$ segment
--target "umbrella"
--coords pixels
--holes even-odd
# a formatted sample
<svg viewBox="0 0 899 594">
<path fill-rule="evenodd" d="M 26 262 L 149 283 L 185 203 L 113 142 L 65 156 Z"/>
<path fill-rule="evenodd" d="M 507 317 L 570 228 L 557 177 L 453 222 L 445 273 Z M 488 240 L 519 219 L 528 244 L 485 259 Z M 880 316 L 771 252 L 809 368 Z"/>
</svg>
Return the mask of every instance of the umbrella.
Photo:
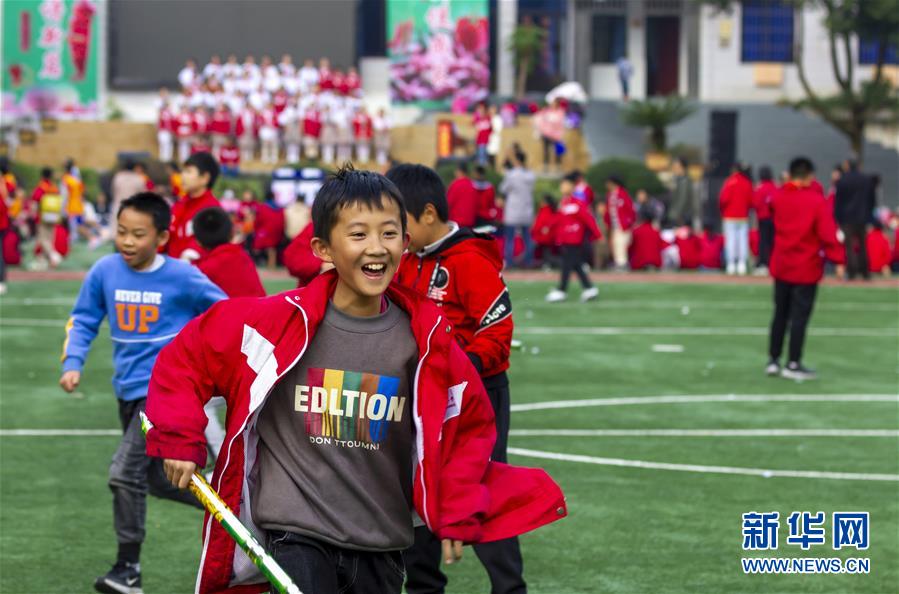
<svg viewBox="0 0 899 594">
<path fill-rule="evenodd" d="M 584 103 L 589 99 L 583 87 L 577 82 L 570 81 L 559 85 L 550 91 L 546 96 L 546 101 L 551 103 L 558 98 L 563 98 L 569 101 L 580 103 Z"/>
</svg>

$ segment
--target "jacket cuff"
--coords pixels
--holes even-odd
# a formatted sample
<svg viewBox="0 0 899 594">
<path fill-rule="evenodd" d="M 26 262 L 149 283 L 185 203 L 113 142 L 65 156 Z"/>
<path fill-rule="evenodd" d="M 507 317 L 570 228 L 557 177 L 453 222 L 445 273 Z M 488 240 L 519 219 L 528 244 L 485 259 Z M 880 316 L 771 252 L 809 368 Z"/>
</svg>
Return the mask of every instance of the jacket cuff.
<svg viewBox="0 0 899 594">
<path fill-rule="evenodd" d="M 462 541 L 464 543 L 476 543 L 481 541 L 483 537 L 481 526 L 477 521 L 466 521 L 462 523 L 446 526 L 438 531 L 438 536 L 441 540 L 446 539 Z"/>
<path fill-rule="evenodd" d="M 177 445 L 160 443 L 158 439 L 153 439 L 151 434 L 148 434 L 146 448 L 146 452 L 148 456 L 166 459 L 189 461 L 196 463 L 199 470 L 206 466 L 207 451 L 205 446 L 201 445 Z"/>
<path fill-rule="evenodd" d="M 468 352 L 466 354 L 480 376 L 483 372 L 483 363 L 481 359 L 478 355 L 474 353 Z"/>
<path fill-rule="evenodd" d="M 64 359 L 63 364 L 63 372 L 74 371 L 82 371 L 84 365 L 82 360 L 71 356 L 69 356 Z"/>
</svg>

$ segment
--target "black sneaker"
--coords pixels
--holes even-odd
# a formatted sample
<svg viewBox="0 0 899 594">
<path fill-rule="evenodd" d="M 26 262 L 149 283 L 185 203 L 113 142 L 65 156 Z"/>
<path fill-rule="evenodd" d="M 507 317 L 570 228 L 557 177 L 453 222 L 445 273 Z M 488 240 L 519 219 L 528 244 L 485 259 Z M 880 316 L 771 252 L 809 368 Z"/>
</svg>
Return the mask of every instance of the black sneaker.
<svg viewBox="0 0 899 594">
<path fill-rule="evenodd" d="M 796 362 L 790 362 L 781 372 L 782 377 L 795 380 L 813 380 L 817 378 L 817 374 L 814 370 L 807 368 Z"/>
<path fill-rule="evenodd" d="M 141 585 L 141 580 L 140 565 L 118 561 L 106 575 L 100 577 L 95 581 L 94 588 L 99 592 L 106 594 L 144 594 Z"/>
<path fill-rule="evenodd" d="M 765 374 L 771 377 L 777 376 L 781 374 L 781 368 L 777 360 L 771 359 L 768 363 L 765 368 Z"/>
</svg>

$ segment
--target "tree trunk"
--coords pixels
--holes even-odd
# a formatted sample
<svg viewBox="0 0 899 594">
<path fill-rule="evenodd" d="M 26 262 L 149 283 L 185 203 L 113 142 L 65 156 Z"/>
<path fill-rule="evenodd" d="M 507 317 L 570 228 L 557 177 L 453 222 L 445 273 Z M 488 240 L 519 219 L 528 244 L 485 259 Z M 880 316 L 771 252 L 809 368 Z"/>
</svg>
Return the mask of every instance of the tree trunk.
<svg viewBox="0 0 899 594">
<path fill-rule="evenodd" d="M 853 126 L 851 131 L 847 135 L 849 138 L 852 152 L 860 167 L 863 165 L 864 155 L 864 145 L 865 141 L 864 132 L 865 126 L 864 122 L 858 122 L 856 121 Z"/>
<path fill-rule="evenodd" d="M 526 83 L 528 74 L 530 58 L 523 57 L 519 60 L 517 78 L 516 91 L 518 99 L 523 99 L 526 91 Z"/>
</svg>

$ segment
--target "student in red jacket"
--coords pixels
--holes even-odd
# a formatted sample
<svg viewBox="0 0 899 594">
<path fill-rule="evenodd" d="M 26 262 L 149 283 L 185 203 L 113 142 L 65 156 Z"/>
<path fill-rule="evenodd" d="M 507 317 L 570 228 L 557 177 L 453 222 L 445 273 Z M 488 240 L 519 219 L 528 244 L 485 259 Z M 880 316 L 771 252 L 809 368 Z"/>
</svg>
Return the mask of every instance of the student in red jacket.
<svg viewBox="0 0 899 594">
<path fill-rule="evenodd" d="M 660 234 L 653 224 L 653 214 L 648 210 L 641 213 L 641 223 L 634 228 L 629 254 L 630 270 L 658 269 L 662 268 L 662 252 L 665 247 L 665 243 Z"/>
<path fill-rule="evenodd" d="M 732 166 L 732 173 L 725 181 L 720 191 L 719 200 L 723 224 L 726 246 L 727 274 L 738 274 L 743 275 L 747 274 L 748 248 L 749 214 L 753 201 L 753 192 L 752 183 L 747 171 L 739 162 Z"/>
<path fill-rule="evenodd" d="M 320 273 L 330 269 L 331 265 L 322 261 L 312 249 L 311 242 L 314 236 L 314 227 L 311 221 L 290 243 L 285 249 L 282 255 L 283 262 L 290 275 L 298 279 L 298 288 L 308 285 Z"/>
<path fill-rule="evenodd" d="M 781 375 L 788 378 L 802 380 L 816 378 L 815 372 L 803 366 L 801 360 L 806 331 L 816 297 L 817 287 L 824 273 L 824 259 L 821 254 L 822 248 L 827 258 L 839 264 L 845 263 L 845 253 L 836 236 L 836 227 L 823 194 L 811 186 L 814 174 L 813 162 L 803 156 L 791 161 L 789 171 L 791 180 L 776 193 L 771 205 L 775 234 L 770 270 L 771 275 L 774 279 L 774 297 L 775 309 L 770 331 L 769 361 L 765 372 L 770 376 Z M 782 370 L 779 363 L 788 324 L 790 325 L 790 339 L 787 365 Z"/>
<path fill-rule="evenodd" d="M 313 205 L 316 254 L 337 269 L 321 275 L 305 288 L 262 299 L 232 299 L 221 302 L 193 321 L 159 354 L 150 383 L 147 414 L 152 426 L 147 435 L 147 454 L 162 458 L 171 483 L 183 488 L 205 460 L 203 404 L 216 393 L 227 400 L 227 444 L 217 461 L 211 484 L 234 513 L 266 534 L 270 553 L 303 592 L 325 592 L 351 588 L 350 571 L 358 584 L 397 594 L 403 589 L 402 551 L 414 541 L 410 508 L 440 540 L 445 561 L 459 561 L 462 543 L 480 543 L 509 538 L 563 517 L 566 512 L 562 490 L 541 470 L 519 468 L 489 460 L 496 437 L 492 408 L 476 370 L 455 339 L 445 312 L 416 291 L 391 283 L 407 241 L 403 199 L 394 185 L 374 172 L 342 170 L 325 182 Z M 268 591 L 269 586 L 221 526 L 207 516 L 197 591 L 239 593 Z"/>
<path fill-rule="evenodd" d="M 628 262 L 628 250 L 631 240 L 631 230 L 636 220 L 636 214 L 633 201 L 625 188 L 622 180 L 616 176 L 610 176 L 606 181 L 606 202 L 603 217 L 610 234 L 610 243 L 613 259 L 616 269 L 621 270 L 626 270 Z"/>
<path fill-rule="evenodd" d="M 264 297 L 266 294 L 253 261 L 241 245 L 231 243 L 233 236 L 233 224 L 229 215 L 222 208 L 214 207 L 202 210 L 193 218 L 193 226 L 196 238 L 206 252 L 204 256 L 196 262 L 197 267 L 230 298 L 241 297 Z"/>
<path fill-rule="evenodd" d="M 479 204 L 479 193 L 475 188 L 472 180 L 468 175 L 468 164 L 463 161 L 459 161 L 454 174 L 455 178 L 446 191 L 446 198 L 449 210 L 449 220 L 455 222 L 461 227 L 473 227 L 476 223 Z"/>
<path fill-rule="evenodd" d="M 475 221 L 475 226 L 479 227 L 488 225 L 493 226 L 498 226 L 502 218 L 502 211 L 496 201 L 496 191 L 494 186 L 486 177 L 486 169 L 479 165 L 474 168 L 472 180 L 472 185 L 476 196 L 477 210 Z"/>
<path fill-rule="evenodd" d="M 874 220 L 871 230 L 867 233 L 866 242 L 869 271 L 876 274 L 881 274 L 888 277 L 890 273 L 890 265 L 892 256 L 890 243 L 888 237 L 884 232 L 882 223 Z"/>
<path fill-rule="evenodd" d="M 724 238 L 721 234 L 717 233 L 711 225 L 705 225 L 700 240 L 700 267 L 705 270 L 711 270 L 720 271 L 722 267 L 722 255 L 724 247 Z"/>
<path fill-rule="evenodd" d="M 774 230 L 770 210 L 770 203 L 777 188 L 771 168 L 766 165 L 759 168 L 759 183 L 754 190 L 752 206 L 756 214 L 759 236 L 759 253 L 757 264 L 759 274 L 767 274 L 774 237 Z"/>
<path fill-rule="evenodd" d="M 443 183 L 435 171 L 424 166 L 405 164 L 393 168 L 386 174 L 402 194 L 406 205 L 410 241 L 409 248 L 400 265 L 396 282 L 413 289 L 437 303 L 453 325 L 456 340 L 479 373 L 495 414 L 497 436 L 491 459 L 498 462 L 506 462 L 506 448 L 510 416 L 510 395 L 507 373 L 513 327 L 511 299 L 501 274 L 503 261 L 495 240 L 490 236 L 478 234 L 449 220 Z M 439 569 L 440 546 L 436 537 L 425 527 L 416 528 L 415 545 L 404 553 L 408 575 L 406 589 L 409 594 L 442 591 L 448 579 Z M 475 552 L 487 570 L 494 592 L 524 591 L 526 587 L 522 575 L 523 566 L 517 538 L 475 546 Z"/>
<path fill-rule="evenodd" d="M 491 118 L 489 116 L 486 103 L 482 102 L 476 105 L 472 122 L 475 132 L 475 141 L 476 153 L 475 158 L 478 164 L 483 166 L 487 164 L 488 160 L 488 155 L 487 148 L 492 130 Z"/>
<path fill-rule="evenodd" d="M 193 261 L 204 255 L 205 251 L 196 240 L 193 233 L 192 220 L 197 213 L 205 208 L 222 206 L 211 190 L 219 174 L 219 166 L 215 158 L 209 153 L 203 152 L 192 155 L 185 163 L 181 174 L 184 194 L 173 206 L 169 240 L 166 246 L 167 255 L 189 261 Z"/>
<path fill-rule="evenodd" d="M 674 245 L 677 247 L 679 259 L 679 266 L 681 270 L 694 270 L 699 268 L 701 264 L 702 246 L 700 238 L 694 234 L 692 228 L 688 226 L 680 227 L 676 232 Z"/>
<path fill-rule="evenodd" d="M 570 179 L 563 179 L 560 183 L 560 191 L 563 197 L 558 209 L 557 236 L 556 241 L 560 247 L 562 262 L 560 285 L 548 293 L 545 299 L 549 302 L 559 302 L 567 299 L 567 286 L 572 270 L 578 277 L 582 285 L 581 301 L 585 302 L 597 298 L 599 291 L 590 280 L 584 268 L 585 256 L 584 243 L 601 239 L 601 234 L 588 207 L 584 202 L 573 196 L 574 185 Z"/>
<path fill-rule="evenodd" d="M 559 216 L 555 197 L 546 193 L 543 197 L 543 205 L 538 211 L 531 229 L 531 235 L 536 247 L 534 254 L 536 261 L 555 264 L 558 259 L 559 247 L 557 241 Z"/>
</svg>

